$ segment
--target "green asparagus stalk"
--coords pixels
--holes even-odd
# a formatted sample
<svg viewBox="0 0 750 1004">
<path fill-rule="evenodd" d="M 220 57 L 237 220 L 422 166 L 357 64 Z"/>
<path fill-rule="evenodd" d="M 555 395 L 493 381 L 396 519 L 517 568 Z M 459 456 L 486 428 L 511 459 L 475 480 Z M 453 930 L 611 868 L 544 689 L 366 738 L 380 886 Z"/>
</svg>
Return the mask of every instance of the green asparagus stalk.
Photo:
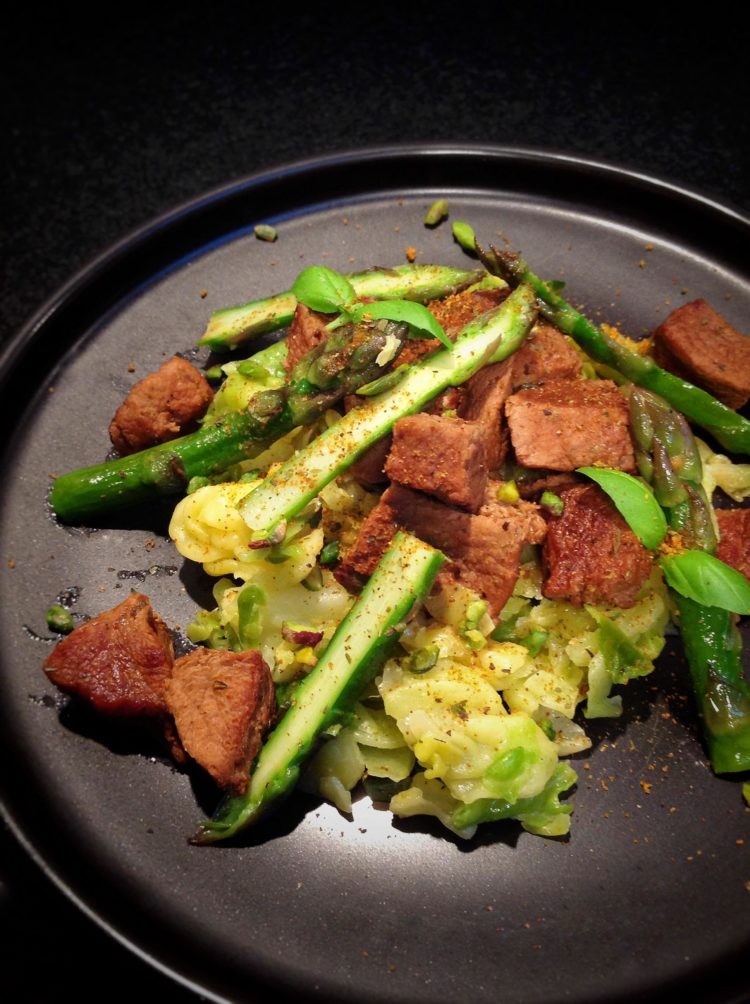
<svg viewBox="0 0 750 1004">
<path fill-rule="evenodd" d="M 419 411 L 429 401 L 448 387 L 460 385 L 485 364 L 505 359 L 518 348 L 533 324 L 536 316 L 535 296 L 529 286 L 521 286 L 501 305 L 470 322 L 460 333 L 451 350 L 441 350 L 414 365 L 396 387 L 368 400 L 365 404 L 351 411 L 295 455 L 245 498 L 240 505 L 240 512 L 258 542 L 275 539 L 278 529 L 300 512 L 332 479 L 345 470 L 374 443 L 387 434 L 399 418 Z"/>
<path fill-rule="evenodd" d="M 448 266 L 432 265 L 403 265 L 388 269 L 375 269 L 347 275 L 359 299 L 373 299 L 377 300 L 404 299 L 425 303 L 432 299 L 443 297 L 460 290 L 479 280 L 483 274 L 483 269 L 467 270 Z M 214 312 L 199 343 L 217 351 L 226 351 L 257 335 L 283 328 L 291 322 L 297 303 L 296 297 L 290 290 L 264 299 Z"/>
<path fill-rule="evenodd" d="M 347 325 L 332 333 L 326 341 L 306 355 L 293 370 L 288 385 L 258 392 L 244 411 L 226 414 L 196 432 L 128 456 L 65 474 L 55 479 L 50 502 L 59 518 L 67 522 L 80 521 L 122 507 L 181 492 L 193 477 L 211 476 L 246 458 L 253 449 L 273 441 L 297 426 L 312 424 L 329 408 L 359 387 L 379 378 L 397 355 L 398 350 L 386 365 L 380 365 L 376 359 L 394 336 L 402 346 L 408 334 L 408 325 L 381 321 L 374 324 Z M 253 357 L 254 362 L 278 365 L 281 352 L 272 346 Z"/>
<path fill-rule="evenodd" d="M 706 605 L 673 591 L 679 615 L 679 624 L 704 735 L 713 768 L 717 773 L 750 770 L 750 689 L 744 679 L 741 657 L 741 640 L 732 615 L 728 610 Z M 696 444 L 688 425 L 662 398 L 641 388 L 633 387 L 630 392 L 631 425 L 636 443 L 641 474 L 652 483 L 655 496 L 666 512 L 669 523 L 688 547 L 713 554 L 717 548 L 709 502 L 701 486 L 701 462 Z"/>
<path fill-rule="evenodd" d="M 502 278 L 512 286 L 528 283 L 541 301 L 539 310 L 546 319 L 572 337 L 592 358 L 620 372 L 629 380 L 658 394 L 679 412 L 706 430 L 725 448 L 735 453 L 750 454 L 750 422 L 705 391 L 659 367 L 653 360 L 632 351 L 609 336 L 563 299 L 552 284 L 545 282 L 530 270 L 526 262 L 520 255 L 491 247 L 489 252 L 479 251 L 482 261 L 491 273 Z"/>
</svg>

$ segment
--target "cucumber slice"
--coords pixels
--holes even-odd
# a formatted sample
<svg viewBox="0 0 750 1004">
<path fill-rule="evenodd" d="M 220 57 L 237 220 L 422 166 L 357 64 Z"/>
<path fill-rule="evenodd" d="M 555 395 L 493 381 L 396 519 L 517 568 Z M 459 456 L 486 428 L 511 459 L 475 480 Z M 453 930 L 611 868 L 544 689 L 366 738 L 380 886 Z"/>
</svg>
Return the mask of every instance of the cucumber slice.
<svg viewBox="0 0 750 1004">
<path fill-rule="evenodd" d="M 359 598 L 342 622 L 313 670 L 297 687 L 290 707 L 261 750 L 245 794 L 224 799 L 213 819 L 203 822 L 192 843 L 207 844 L 230 837 L 258 819 L 268 808 L 296 784 L 302 763 L 323 731 L 347 715 L 362 692 L 381 666 L 398 637 L 397 627 L 406 617 L 414 603 L 428 592 L 444 560 L 443 554 L 409 534 L 399 531 L 373 573 Z"/>
</svg>

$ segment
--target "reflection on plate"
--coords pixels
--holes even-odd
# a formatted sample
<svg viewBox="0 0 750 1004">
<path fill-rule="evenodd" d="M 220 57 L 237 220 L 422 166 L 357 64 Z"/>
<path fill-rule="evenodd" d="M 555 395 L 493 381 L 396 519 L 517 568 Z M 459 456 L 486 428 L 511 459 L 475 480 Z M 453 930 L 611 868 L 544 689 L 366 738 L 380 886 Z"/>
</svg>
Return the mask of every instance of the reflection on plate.
<svg viewBox="0 0 750 1004">
<path fill-rule="evenodd" d="M 6 600 L 2 608 L 2 741 L 6 774 L 2 794 L 11 823 L 56 881 L 131 947 L 209 995 L 241 1001 L 287 990 L 299 999 L 466 1001 L 617 1000 L 687 987 L 723 1001 L 750 988 L 732 967 L 750 943 L 750 835 L 737 783 L 714 779 L 705 764 L 676 649 L 653 678 L 628 686 L 624 718 L 592 728 L 595 749 L 579 759 L 572 835 L 567 841 L 548 841 L 525 834 L 513 824 L 492 827 L 465 845 L 424 821 L 398 823 L 360 800 L 350 821 L 328 806 L 296 798 L 238 847 L 191 848 L 184 838 L 211 807 L 211 794 L 161 761 L 145 757 L 53 702 L 42 674 L 44 610 L 63 588 L 79 587 L 78 610 L 91 615 L 114 605 L 135 575 L 169 624 L 187 624 L 203 588 L 199 573 L 180 566 L 163 534 L 167 508 L 115 519 L 93 532 L 57 527 L 45 507 L 50 474 L 101 460 L 108 450 L 107 424 L 121 398 L 129 363 L 142 375 L 195 343 L 211 310 L 286 288 L 303 265 L 319 261 L 344 270 L 401 262 L 409 245 L 422 261 L 465 262 L 446 225 L 429 231 L 422 224 L 425 208 L 439 195 L 449 198 L 452 219 L 468 219 L 484 240 L 507 240 L 527 254 L 543 275 L 565 278 L 570 298 L 635 335 L 650 329 L 683 297 L 704 296 L 741 329 L 750 303 L 750 286 L 731 250 L 748 229 L 733 213 L 665 185 L 605 167 L 519 151 L 434 149 L 375 151 L 296 166 L 215 192 L 130 238 L 71 284 L 10 351 L 3 374 L 32 401 L 4 457 L 2 536 Z M 270 245 L 251 236 L 259 221 L 275 224 L 280 238 Z"/>
</svg>

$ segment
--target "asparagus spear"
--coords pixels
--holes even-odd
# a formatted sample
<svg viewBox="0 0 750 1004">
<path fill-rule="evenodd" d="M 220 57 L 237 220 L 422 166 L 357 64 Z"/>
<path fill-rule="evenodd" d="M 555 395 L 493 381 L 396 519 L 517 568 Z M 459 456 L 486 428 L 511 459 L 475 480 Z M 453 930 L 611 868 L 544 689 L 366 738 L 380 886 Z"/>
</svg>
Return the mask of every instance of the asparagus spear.
<svg viewBox="0 0 750 1004">
<path fill-rule="evenodd" d="M 514 287 L 522 283 L 530 284 L 540 300 L 540 311 L 545 318 L 572 337 L 592 358 L 617 370 L 634 383 L 657 393 L 678 411 L 709 432 L 724 448 L 737 453 L 750 454 L 750 422 L 705 391 L 657 366 L 651 359 L 633 352 L 609 336 L 563 299 L 555 289 L 530 270 L 526 262 L 520 255 L 492 247 L 488 253 L 477 248 L 481 258 L 489 272 L 502 278 Z"/>
<path fill-rule="evenodd" d="M 374 324 L 347 325 L 334 331 L 322 345 L 308 353 L 295 367 L 288 385 L 256 393 L 246 411 L 229 413 L 196 432 L 128 456 L 64 474 L 55 480 L 51 496 L 52 506 L 59 518 L 68 522 L 82 520 L 124 506 L 136 504 L 181 491 L 192 477 L 213 475 L 246 458 L 251 449 L 273 441 L 297 426 L 312 424 L 331 406 L 348 394 L 381 376 L 387 368 L 377 363 L 377 357 L 394 336 L 402 345 L 408 334 L 408 325 L 382 321 Z M 275 345 L 252 358 L 261 365 L 267 355 L 276 366 L 280 353 Z"/>
<path fill-rule="evenodd" d="M 713 768 L 717 773 L 743 771 L 750 768 L 750 691 L 744 679 L 741 658 L 741 640 L 730 611 L 701 604 L 677 592 L 672 592 L 679 614 L 679 624 L 705 739 Z M 683 417 L 670 408 L 666 400 L 641 388 L 633 387 L 630 392 L 630 413 L 640 472 L 652 484 L 655 496 L 666 512 L 669 523 L 688 547 L 715 553 L 716 541 L 709 503 L 701 486 L 701 460 L 691 431 Z"/>
<path fill-rule="evenodd" d="M 482 269 L 469 270 L 439 265 L 403 265 L 388 269 L 375 269 L 347 275 L 359 299 L 405 299 L 425 303 L 432 299 L 443 297 L 460 290 L 479 280 L 484 274 Z M 290 290 L 264 299 L 214 312 L 199 343 L 217 351 L 226 351 L 257 335 L 284 327 L 290 323 L 297 304 L 296 298 Z"/>
</svg>

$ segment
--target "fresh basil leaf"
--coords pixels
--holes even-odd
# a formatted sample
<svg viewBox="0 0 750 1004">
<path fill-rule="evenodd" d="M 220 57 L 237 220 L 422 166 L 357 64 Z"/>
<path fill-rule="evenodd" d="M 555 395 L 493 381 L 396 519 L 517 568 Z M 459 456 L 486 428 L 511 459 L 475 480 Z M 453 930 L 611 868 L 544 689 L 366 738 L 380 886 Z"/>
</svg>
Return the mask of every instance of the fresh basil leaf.
<svg viewBox="0 0 750 1004">
<path fill-rule="evenodd" d="M 750 584 L 741 573 L 705 551 L 688 550 L 677 554 L 661 556 L 660 564 L 667 582 L 674 590 L 702 605 L 717 607 L 739 614 L 750 614 Z"/>
<path fill-rule="evenodd" d="M 597 483 L 611 499 L 620 513 L 644 546 L 652 550 L 658 547 L 666 536 L 667 526 L 664 512 L 657 502 L 651 490 L 645 483 L 622 471 L 595 467 L 582 467 L 577 470 Z"/>
<path fill-rule="evenodd" d="M 452 349 L 453 345 L 434 315 L 423 305 L 415 302 L 404 300 L 389 300 L 363 304 L 358 304 L 349 311 L 354 322 L 360 321 L 365 317 L 376 319 L 385 319 L 408 324 L 410 328 L 410 337 L 425 338 L 437 338 L 447 349 Z"/>
<path fill-rule="evenodd" d="M 297 277 L 291 290 L 299 302 L 313 310 L 325 313 L 335 313 L 346 307 L 357 299 L 355 291 L 348 279 L 334 270 L 322 265 L 314 265 L 303 270 Z"/>
</svg>

